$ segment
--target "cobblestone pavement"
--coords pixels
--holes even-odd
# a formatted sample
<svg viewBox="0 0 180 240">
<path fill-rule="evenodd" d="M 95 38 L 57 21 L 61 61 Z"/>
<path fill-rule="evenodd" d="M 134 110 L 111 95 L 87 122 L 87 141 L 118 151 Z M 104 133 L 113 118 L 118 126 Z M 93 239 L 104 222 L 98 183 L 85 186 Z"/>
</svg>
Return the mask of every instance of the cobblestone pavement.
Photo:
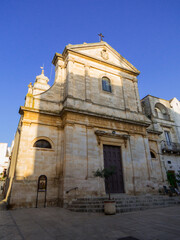
<svg viewBox="0 0 180 240">
<path fill-rule="evenodd" d="M 140 240 L 180 240 L 180 206 L 157 209 L 136 212 L 119 214 L 112 216 L 106 216 L 101 213 L 76 213 L 60 208 L 40 208 L 22 209 L 6 211 L 0 211 L 0 240 L 19 240 L 24 239 L 31 240 L 50 240 L 54 239 L 69 240 L 92 240 L 96 239 L 101 240 L 107 239 L 108 240 L 118 240 L 130 236 Z"/>
</svg>

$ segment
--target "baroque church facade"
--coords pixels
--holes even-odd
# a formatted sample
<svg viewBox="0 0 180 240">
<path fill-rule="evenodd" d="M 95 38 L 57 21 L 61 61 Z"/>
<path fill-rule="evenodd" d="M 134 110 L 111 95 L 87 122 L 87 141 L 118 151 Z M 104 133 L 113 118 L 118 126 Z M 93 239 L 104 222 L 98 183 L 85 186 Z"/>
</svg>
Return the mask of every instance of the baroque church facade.
<svg viewBox="0 0 180 240">
<path fill-rule="evenodd" d="M 105 167 L 116 166 L 116 171 L 111 180 L 111 193 L 143 194 L 157 191 L 159 185 L 163 185 L 166 179 L 166 173 L 163 167 L 159 137 L 162 131 L 151 127 L 153 123 L 146 110 L 149 106 L 144 103 L 142 110 L 138 91 L 137 78 L 140 72 L 109 45 L 103 41 L 97 43 L 73 45 L 67 45 L 62 54 L 56 53 L 52 61 L 55 66 L 55 77 L 54 84 L 50 87 L 42 69 L 41 75 L 37 76 L 34 84 L 29 84 L 24 107 L 22 105 L 19 112 L 21 116 L 16 134 L 13 152 L 6 187 L 6 198 L 11 207 L 32 207 L 36 206 L 38 180 L 41 175 L 45 175 L 47 179 L 46 201 L 48 206 L 64 205 L 76 197 L 87 197 L 104 196 L 106 192 L 105 181 L 94 176 L 94 172 Z M 156 159 L 152 161 L 152 152 Z"/>
</svg>

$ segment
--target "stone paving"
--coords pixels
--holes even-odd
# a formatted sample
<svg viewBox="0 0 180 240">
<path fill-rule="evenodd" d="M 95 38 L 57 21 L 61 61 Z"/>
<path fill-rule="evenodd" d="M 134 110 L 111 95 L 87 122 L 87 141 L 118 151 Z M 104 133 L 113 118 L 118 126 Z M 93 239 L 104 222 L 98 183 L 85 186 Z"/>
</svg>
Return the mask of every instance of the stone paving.
<svg viewBox="0 0 180 240">
<path fill-rule="evenodd" d="M 180 240 L 180 206 L 176 206 L 174 207 L 162 208 L 129 213 L 117 214 L 113 216 L 106 216 L 102 213 L 81 213 L 71 212 L 68 210 L 60 208 L 39 208 L 23 209 L 4 211 L 0 211 L 0 240 L 19 240 L 24 239 L 31 240 L 50 240 L 54 239 L 71 240 L 92 240 L 96 239 L 101 240 L 107 239 L 108 240 L 117 240 L 130 236 L 140 240 Z"/>
</svg>

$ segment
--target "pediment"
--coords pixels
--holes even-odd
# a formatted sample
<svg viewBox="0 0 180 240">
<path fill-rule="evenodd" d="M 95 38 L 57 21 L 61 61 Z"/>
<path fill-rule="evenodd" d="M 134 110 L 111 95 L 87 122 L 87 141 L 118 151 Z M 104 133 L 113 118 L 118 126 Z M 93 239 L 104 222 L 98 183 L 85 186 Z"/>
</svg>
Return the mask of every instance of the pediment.
<svg viewBox="0 0 180 240">
<path fill-rule="evenodd" d="M 170 106 L 173 106 L 171 107 L 175 106 L 179 106 L 179 100 L 175 97 L 168 102 L 170 102 Z"/>
<path fill-rule="evenodd" d="M 104 62 L 109 63 L 116 66 L 135 73 L 138 75 L 140 72 L 130 63 L 115 50 L 108 44 L 105 42 L 101 42 L 97 43 L 92 43 L 88 44 L 86 43 L 78 45 L 67 45 L 64 52 L 68 49 L 86 56 L 88 56 L 92 58 L 97 59 Z"/>
<path fill-rule="evenodd" d="M 170 100 L 170 103 L 175 103 L 175 104 L 180 102 L 178 100 L 175 96 L 174 98 Z"/>
</svg>

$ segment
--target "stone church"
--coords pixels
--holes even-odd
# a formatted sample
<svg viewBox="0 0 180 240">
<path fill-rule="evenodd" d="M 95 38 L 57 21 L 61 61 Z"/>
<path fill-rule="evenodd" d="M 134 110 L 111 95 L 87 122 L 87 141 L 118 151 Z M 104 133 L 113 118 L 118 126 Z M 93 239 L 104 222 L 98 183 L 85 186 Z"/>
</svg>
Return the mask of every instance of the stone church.
<svg viewBox="0 0 180 240">
<path fill-rule="evenodd" d="M 157 190 L 159 184 L 163 184 L 165 180 L 160 158 L 158 154 L 153 168 L 149 140 L 159 153 L 158 139 L 159 131 L 147 131 L 152 121 L 143 113 L 139 96 L 137 76 L 141 73 L 106 42 L 102 41 L 97 43 L 87 43 L 76 45 L 67 45 L 62 54 L 56 53 L 52 61 L 55 67 L 55 77 L 54 84 L 50 87 L 48 83 L 49 79 L 44 74 L 44 69 L 36 79 L 34 84 L 29 84 L 24 107 L 21 106 L 19 112 L 21 116 L 15 138 L 15 142 L 6 187 L 6 198 L 12 207 L 32 207 L 36 206 L 38 180 L 41 175 L 46 176 L 47 184 L 46 198 L 47 206 L 63 205 L 77 197 L 87 197 L 104 196 L 106 192 L 105 182 L 94 175 L 95 170 L 115 165 L 116 171 L 111 180 L 111 193 L 142 194 Z M 40 192 L 39 197 L 41 201 L 44 193 Z"/>
</svg>

